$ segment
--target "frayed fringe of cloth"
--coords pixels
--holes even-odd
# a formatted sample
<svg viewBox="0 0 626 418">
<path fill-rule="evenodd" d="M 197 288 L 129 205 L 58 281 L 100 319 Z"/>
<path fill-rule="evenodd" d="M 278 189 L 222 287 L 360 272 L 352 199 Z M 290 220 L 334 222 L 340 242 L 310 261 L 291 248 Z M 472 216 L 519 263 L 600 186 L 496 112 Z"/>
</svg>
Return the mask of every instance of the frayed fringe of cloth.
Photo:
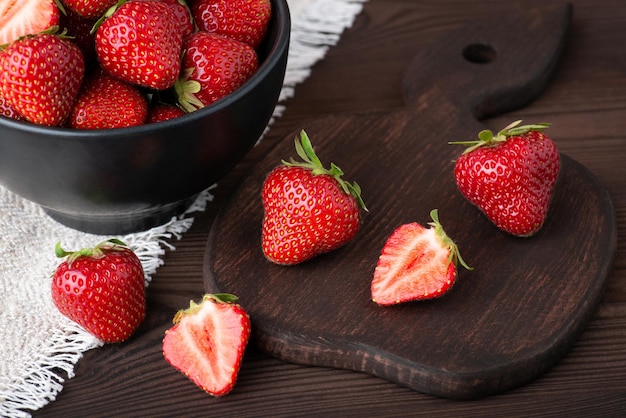
<svg viewBox="0 0 626 418">
<path fill-rule="evenodd" d="M 1 233 L 0 250 L 4 257 L 0 265 L 0 293 L 3 297 L 0 308 L 0 417 L 30 417 L 30 412 L 39 409 L 54 400 L 63 387 L 64 380 L 74 378 L 74 366 L 85 351 L 102 346 L 102 342 L 59 313 L 51 302 L 49 278 L 59 260 L 44 256 L 51 253 L 55 243 L 61 240 L 65 248 L 80 248 L 94 245 L 100 237 L 71 230 L 49 219 L 41 208 L 0 187 L 0 218 L 5 220 Z M 284 102 L 294 96 L 295 86 L 308 78 L 314 64 L 325 56 L 329 48 L 337 43 L 343 31 L 351 26 L 366 0 L 288 0 L 292 19 L 292 32 L 284 85 L 268 128 L 285 111 Z M 176 249 L 169 241 L 180 238 L 193 224 L 193 213 L 203 211 L 213 198 L 210 188 L 203 192 L 184 215 L 152 230 L 120 237 L 138 254 L 146 275 L 146 287 L 150 284 L 152 276 L 163 263 L 162 257 L 166 250 Z"/>
</svg>

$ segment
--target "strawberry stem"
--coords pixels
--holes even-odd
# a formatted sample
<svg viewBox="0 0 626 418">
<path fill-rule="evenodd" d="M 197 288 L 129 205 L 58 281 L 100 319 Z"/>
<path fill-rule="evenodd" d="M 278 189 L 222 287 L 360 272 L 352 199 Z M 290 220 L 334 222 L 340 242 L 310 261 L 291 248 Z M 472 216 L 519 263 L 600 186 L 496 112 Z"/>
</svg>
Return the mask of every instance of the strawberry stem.
<svg viewBox="0 0 626 418">
<path fill-rule="evenodd" d="M 495 136 L 491 130 L 483 130 L 478 133 L 478 140 L 470 141 L 459 141 L 449 142 L 449 144 L 456 145 L 463 145 L 469 147 L 462 153 L 465 154 L 469 153 L 481 147 L 494 145 L 505 142 L 508 138 L 521 135 L 533 131 L 542 131 L 551 125 L 548 123 L 541 123 L 526 125 L 521 125 L 522 120 L 517 120 L 508 125 L 497 133 Z"/>
<path fill-rule="evenodd" d="M 438 209 L 433 209 L 430 213 L 430 215 L 434 222 L 427 223 L 431 226 L 435 228 L 435 234 L 443 241 L 444 245 L 448 248 L 449 252 L 448 263 L 453 262 L 456 267 L 459 263 L 468 270 L 473 270 L 463 259 L 457 246 L 452 239 L 448 237 L 439 221 L 438 213 Z"/>
<path fill-rule="evenodd" d="M 67 258 L 68 265 L 71 266 L 73 262 L 82 257 L 102 258 L 105 255 L 103 250 L 118 251 L 128 248 L 126 244 L 120 240 L 115 238 L 111 238 L 98 244 L 94 247 L 83 248 L 76 251 L 67 251 L 62 248 L 59 241 L 55 246 L 55 255 L 59 258 Z"/>
<path fill-rule="evenodd" d="M 202 299 L 201 303 L 197 303 L 193 300 L 190 300 L 189 308 L 178 310 L 173 319 L 173 323 L 175 324 L 179 323 L 182 318 L 187 315 L 193 314 L 198 311 L 201 307 L 202 303 L 209 301 L 216 303 L 234 303 L 238 301 L 238 297 L 236 295 L 225 293 L 218 293 L 214 294 L 205 294 Z"/>
<path fill-rule="evenodd" d="M 315 175 L 329 175 L 336 179 L 343 191 L 348 194 L 353 196 L 364 210 L 368 211 L 362 198 L 361 193 L 361 189 L 357 182 L 347 182 L 340 177 L 345 173 L 336 165 L 332 162 L 329 169 L 325 168 L 315 152 L 308 136 L 304 130 L 301 130 L 299 138 L 295 137 L 295 148 L 302 161 L 297 161 L 292 158 L 288 161 L 282 160 L 282 163 L 287 166 L 307 168 Z"/>
</svg>

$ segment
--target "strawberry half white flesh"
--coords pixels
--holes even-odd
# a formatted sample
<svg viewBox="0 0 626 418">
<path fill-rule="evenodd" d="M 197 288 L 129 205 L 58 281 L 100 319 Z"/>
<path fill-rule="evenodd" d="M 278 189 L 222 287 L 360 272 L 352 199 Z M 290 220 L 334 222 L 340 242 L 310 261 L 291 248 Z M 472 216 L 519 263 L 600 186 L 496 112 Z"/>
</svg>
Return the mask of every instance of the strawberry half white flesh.
<svg viewBox="0 0 626 418">
<path fill-rule="evenodd" d="M 400 226 L 391 234 L 383 248 L 376 267 L 371 285 L 372 300 L 382 306 L 392 305 L 410 301 L 435 298 L 445 294 L 453 285 L 457 276 L 457 263 L 460 262 L 465 268 L 470 269 L 460 256 L 457 246 L 445 233 L 438 219 L 438 214 L 436 209 L 430 212 L 434 222 L 430 223 L 431 228 L 426 228 L 418 223 L 409 223 Z"/>
<path fill-rule="evenodd" d="M 189 309 L 178 311 L 174 318 L 175 325 L 166 332 L 162 346 L 164 358 L 175 368 L 181 372 L 206 392 L 214 396 L 224 396 L 234 388 L 251 330 L 250 318 L 243 308 L 234 302 L 238 299 L 234 296 L 226 294 L 206 294 L 200 304 L 191 301 Z"/>
</svg>

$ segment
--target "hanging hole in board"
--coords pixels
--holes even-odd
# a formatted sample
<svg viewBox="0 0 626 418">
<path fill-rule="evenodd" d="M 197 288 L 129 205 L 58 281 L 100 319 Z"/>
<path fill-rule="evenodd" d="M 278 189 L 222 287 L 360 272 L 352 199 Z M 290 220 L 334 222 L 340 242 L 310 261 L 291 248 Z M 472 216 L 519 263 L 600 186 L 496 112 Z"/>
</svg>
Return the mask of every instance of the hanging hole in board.
<svg viewBox="0 0 626 418">
<path fill-rule="evenodd" d="M 496 50 L 492 46 L 484 44 L 476 43 L 467 46 L 463 51 L 463 56 L 467 61 L 478 64 L 484 64 L 489 63 L 495 60 L 497 55 Z"/>
</svg>

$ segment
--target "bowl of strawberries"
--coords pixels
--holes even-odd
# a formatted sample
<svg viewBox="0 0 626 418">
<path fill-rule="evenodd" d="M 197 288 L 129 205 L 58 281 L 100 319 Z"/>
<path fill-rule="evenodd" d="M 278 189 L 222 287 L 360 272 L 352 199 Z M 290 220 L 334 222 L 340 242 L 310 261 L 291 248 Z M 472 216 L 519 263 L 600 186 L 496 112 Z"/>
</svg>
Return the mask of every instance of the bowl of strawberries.
<svg viewBox="0 0 626 418">
<path fill-rule="evenodd" d="M 0 46 L 0 185 L 41 206 L 48 215 L 71 228 L 95 234 L 119 234 L 142 231 L 166 222 L 185 211 L 197 196 L 232 170 L 259 140 L 272 116 L 284 81 L 290 34 L 290 17 L 286 0 L 44 0 L 14 5 L 0 4 Z"/>
</svg>

